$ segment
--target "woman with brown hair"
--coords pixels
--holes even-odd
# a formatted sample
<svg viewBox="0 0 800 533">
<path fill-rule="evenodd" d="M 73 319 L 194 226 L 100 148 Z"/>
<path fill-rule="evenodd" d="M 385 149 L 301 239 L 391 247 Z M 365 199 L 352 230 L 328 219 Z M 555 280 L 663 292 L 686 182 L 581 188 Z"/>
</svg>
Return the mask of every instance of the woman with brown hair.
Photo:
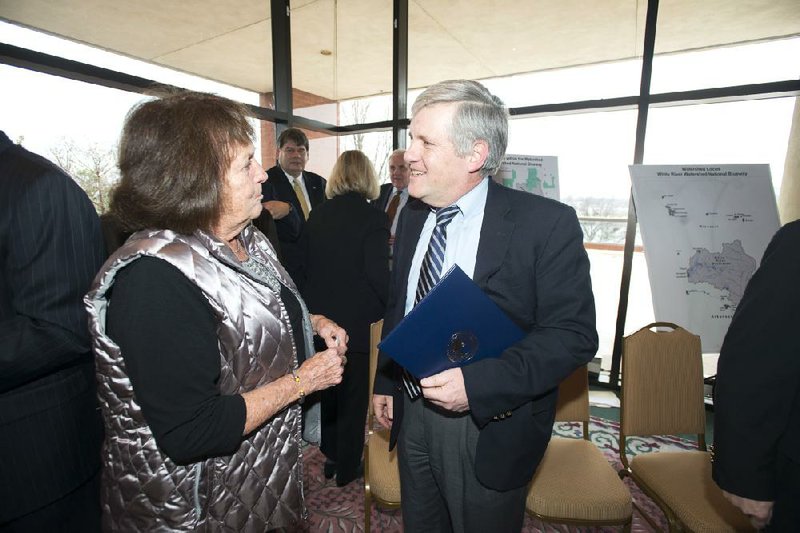
<svg viewBox="0 0 800 533">
<path fill-rule="evenodd" d="M 298 528 L 303 516 L 301 457 L 301 404 L 305 396 L 339 383 L 346 359 L 346 331 L 322 315 L 310 315 L 266 238 L 250 222 L 261 213 L 261 185 L 266 175 L 254 157 L 253 130 L 241 105 L 214 95 L 186 92 L 138 104 L 126 118 L 119 150 L 120 183 L 113 193 L 111 211 L 125 229 L 135 233 L 105 263 L 86 298 L 96 358 L 98 391 L 106 432 L 103 451 L 102 502 L 104 530 L 137 531 L 166 530 L 211 530 L 258 531 Z M 319 334 L 326 347 L 314 356 L 312 334 Z"/>
<path fill-rule="evenodd" d="M 369 368 L 369 324 L 383 317 L 387 300 L 389 280 L 389 224 L 385 213 L 369 204 L 367 200 L 376 199 L 379 191 L 374 169 L 367 156 L 358 150 L 342 152 L 335 164 L 327 183 L 326 192 L 329 199 L 312 210 L 307 225 L 308 248 L 307 273 L 303 294 L 311 310 L 332 317 L 349 332 L 348 364 L 340 385 L 322 392 L 322 452 L 326 455 L 325 474 L 330 479 L 335 473 L 337 486 L 343 486 L 360 476 L 368 398 Z"/>
</svg>

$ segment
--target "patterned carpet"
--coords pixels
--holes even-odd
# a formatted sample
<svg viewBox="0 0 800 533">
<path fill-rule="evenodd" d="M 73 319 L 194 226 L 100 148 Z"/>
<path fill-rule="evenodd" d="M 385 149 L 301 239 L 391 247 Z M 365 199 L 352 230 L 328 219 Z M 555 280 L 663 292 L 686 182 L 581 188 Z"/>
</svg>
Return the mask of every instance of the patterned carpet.
<svg viewBox="0 0 800 533">
<path fill-rule="evenodd" d="M 345 533 L 364 531 L 363 477 L 342 488 L 337 488 L 333 480 L 325 480 L 322 471 L 324 458 L 317 448 L 310 446 L 304 450 L 304 477 L 306 501 L 309 512 L 308 532 Z M 592 440 L 603 452 L 617 470 L 621 468 L 619 461 L 618 423 L 592 417 L 590 428 Z M 629 455 L 656 450 L 679 449 L 689 449 L 693 447 L 690 442 L 676 438 L 629 438 L 627 449 Z M 374 532 L 395 533 L 403 532 L 401 510 L 383 510 L 373 506 L 371 529 Z M 626 483 L 630 489 L 635 503 L 649 514 L 660 527 L 666 527 L 666 520 L 657 506 L 626 478 Z M 551 525 L 526 517 L 523 532 L 619 531 L 615 528 L 581 528 Z M 554 433 L 563 436 L 581 436 L 581 423 L 558 423 Z M 634 508 L 632 532 L 649 532 L 654 530 Z"/>
</svg>

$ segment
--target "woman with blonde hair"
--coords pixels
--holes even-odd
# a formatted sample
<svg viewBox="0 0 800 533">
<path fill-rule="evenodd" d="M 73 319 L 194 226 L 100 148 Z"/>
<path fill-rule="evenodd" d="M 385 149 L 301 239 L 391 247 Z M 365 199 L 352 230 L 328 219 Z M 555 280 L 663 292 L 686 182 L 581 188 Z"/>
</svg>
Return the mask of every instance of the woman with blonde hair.
<svg viewBox="0 0 800 533">
<path fill-rule="evenodd" d="M 324 314 L 342 326 L 349 333 L 348 360 L 340 385 L 322 392 L 322 452 L 326 455 L 325 478 L 336 476 L 336 485 L 343 486 L 360 477 L 363 470 L 361 462 L 368 397 L 369 367 L 369 324 L 383 317 L 388 295 L 389 273 L 389 224 L 385 213 L 367 202 L 378 196 L 379 189 L 373 165 L 362 151 L 352 150 L 340 155 L 327 182 L 326 193 L 329 199 L 312 210 L 307 227 L 307 274 L 303 294 L 311 312 Z"/>
</svg>

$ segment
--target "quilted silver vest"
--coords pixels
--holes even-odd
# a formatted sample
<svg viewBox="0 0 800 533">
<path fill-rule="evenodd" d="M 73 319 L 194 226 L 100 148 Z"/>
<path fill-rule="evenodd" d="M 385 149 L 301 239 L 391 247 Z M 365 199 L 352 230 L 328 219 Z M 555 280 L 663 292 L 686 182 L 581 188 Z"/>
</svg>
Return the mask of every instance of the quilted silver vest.
<svg viewBox="0 0 800 533">
<path fill-rule="evenodd" d="M 106 431 L 103 452 L 102 496 L 103 528 L 107 531 L 172 531 L 176 530 L 225 531 L 263 531 L 274 528 L 295 529 L 305 514 L 300 453 L 301 409 L 295 404 L 277 414 L 258 430 L 244 438 L 234 456 L 212 458 L 187 466 L 176 465 L 161 451 L 143 417 L 118 346 L 106 335 L 105 316 L 108 304 L 107 295 L 119 270 L 142 256 L 153 256 L 168 261 L 199 287 L 217 316 L 221 371 L 219 385 L 221 395 L 244 393 L 285 375 L 296 365 L 295 348 L 286 308 L 274 292 L 242 270 L 225 244 L 200 230 L 190 237 L 169 231 L 143 231 L 136 234 L 109 259 L 98 274 L 86 299 L 95 353 L 98 391 Z M 263 235 L 250 226 L 241 233 L 251 256 L 274 266 L 285 284 L 294 287 Z"/>
</svg>

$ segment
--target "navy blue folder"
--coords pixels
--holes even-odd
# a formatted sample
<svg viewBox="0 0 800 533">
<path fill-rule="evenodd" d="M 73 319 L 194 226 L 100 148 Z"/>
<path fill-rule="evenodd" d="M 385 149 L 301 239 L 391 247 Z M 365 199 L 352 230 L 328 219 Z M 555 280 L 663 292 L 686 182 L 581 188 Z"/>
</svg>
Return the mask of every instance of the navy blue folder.
<svg viewBox="0 0 800 533">
<path fill-rule="evenodd" d="M 503 351 L 523 338 L 524 332 L 455 264 L 431 290 L 387 336 L 379 345 L 380 349 L 417 378 L 426 377 L 450 368 L 461 366 L 486 358 L 499 356 Z"/>
</svg>

